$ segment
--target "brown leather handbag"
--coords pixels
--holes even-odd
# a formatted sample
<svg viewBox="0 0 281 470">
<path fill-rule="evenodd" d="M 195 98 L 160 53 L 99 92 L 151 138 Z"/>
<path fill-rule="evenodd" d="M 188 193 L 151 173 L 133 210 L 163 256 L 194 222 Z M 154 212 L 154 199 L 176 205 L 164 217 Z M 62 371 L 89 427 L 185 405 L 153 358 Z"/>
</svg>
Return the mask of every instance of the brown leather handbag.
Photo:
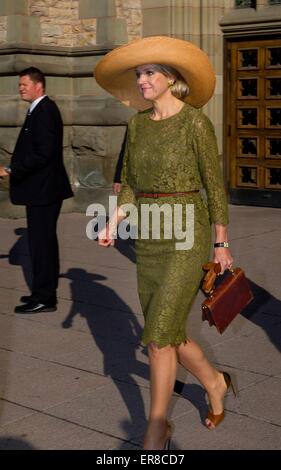
<svg viewBox="0 0 281 470">
<path fill-rule="evenodd" d="M 250 289 L 249 284 L 242 269 L 238 267 L 231 271 L 227 270 L 222 276 L 218 276 L 221 270 L 220 263 L 210 263 L 203 266 L 203 270 L 207 271 L 203 281 L 202 289 L 208 296 L 202 304 L 202 321 L 207 320 L 210 326 L 215 325 L 219 333 L 223 333 L 227 327 L 232 321 L 253 299 L 253 295 Z"/>
</svg>

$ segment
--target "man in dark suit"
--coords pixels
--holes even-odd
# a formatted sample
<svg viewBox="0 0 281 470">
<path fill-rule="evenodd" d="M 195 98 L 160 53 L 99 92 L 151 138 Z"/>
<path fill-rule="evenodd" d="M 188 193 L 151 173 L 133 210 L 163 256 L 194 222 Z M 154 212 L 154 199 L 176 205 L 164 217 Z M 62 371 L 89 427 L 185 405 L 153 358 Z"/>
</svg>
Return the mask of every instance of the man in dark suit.
<svg viewBox="0 0 281 470">
<path fill-rule="evenodd" d="M 118 195 L 121 190 L 121 185 L 122 187 L 121 180 L 121 176 L 123 165 L 124 156 L 126 147 L 127 133 L 127 129 L 124 135 L 122 145 L 119 154 L 115 171 L 112 189 L 115 195 Z"/>
<path fill-rule="evenodd" d="M 59 256 L 56 230 L 57 222 L 63 200 L 73 196 L 71 188 L 63 162 L 63 124 L 57 104 L 45 95 L 45 78 L 42 72 L 33 66 L 21 72 L 19 78 L 19 91 L 22 99 L 31 103 L 28 113 L 16 143 L 15 149 L 9 167 L 0 167 L 0 177 L 10 176 L 10 197 L 13 204 L 26 206 L 29 245 L 33 278 L 31 295 L 21 297 L 23 304 L 16 307 L 14 312 L 21 313 L 31 313 L 55 311 L 57 302 L 56 292 L 58 284 L 59 270 Z"/>
</svg>

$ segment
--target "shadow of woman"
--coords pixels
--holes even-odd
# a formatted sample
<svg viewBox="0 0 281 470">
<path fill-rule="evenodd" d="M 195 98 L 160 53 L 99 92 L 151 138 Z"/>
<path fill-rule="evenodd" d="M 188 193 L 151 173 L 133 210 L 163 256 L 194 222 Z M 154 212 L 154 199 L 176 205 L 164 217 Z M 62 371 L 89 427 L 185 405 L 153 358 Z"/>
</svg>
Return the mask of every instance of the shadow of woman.
<svg viewBox="0 0 281 470">
<path fill-rule="evenodd" d="M 266 333 L 272 344 L 281 352 L 281 301 L 276 298 L 263 288 L 252 281 L 248 279 L 252 291 L 254 296 L 253 300 L 240 314 L 263 329 Z"/>
<path fill-rule="evenodd" d="M 14 230 L 15 234 L 19 236 L 19 237 L 10 250 L 8 254 L 0 254 L 0 259 L 7 259 L 10 265 L 21 265 L 26 284 L 31 283 L 30 269 L 28 257 L 27 229 L 19 227 Z M 7 387 L 9 372 L 9 356 L 4 353 L 0 357 L 1 383 L 1 390 L 4 391 Z M 5 338 L 6 344 L 12 343 L 14 325 L 12 321 L 11 323 L 6 323 L 5 332 Z M 0 449 L 2 449 L 1 445 L 7 445 L 14 440 L 9 438 L 5 439 L 0 442 Z M 4 401 L 0 400 L 0 420 L 4 411 L 5 405 Z M 5 277 L 5 274 L 1 273 L 1 276 Z M 13 283 L 10 288 L 13 289 Z"/>
<path fill-rule="evenodd" d="M 28 441 L 18 438 L 11 437 L 7 436 L 8 437 L 4 436 L 0 438 L 0 450 L 35 450 L 35 446 L 34 448 Z"/>
<path fill-rule="evenodd" d="M 128 240 L 124 240 L 118 237 L 116 240 L 115 247 L 122 255 L 128 258 L 131 262 L 136 263 L 136 259 L 135 246 L 134 240 L 130 238 Z"/>
<path fill-rule="evenodd" d="M 99 282 L 107 279 L 97 274 L 90 273 L 80 268 L 72 268 L 60 276 L 71 280 L 72 308 L 62 324 L 63 328 L 71 328 L 75 317 L 79 315 L 86 319 L 91 334 L 103 355 L 103 371 L 105 375 L 111 377 L 127 407 L 130 417 L 120 423 L 127 436 L 127 442 L 143 434 L 146 422 L 144 405 L 139 386 L 134 376 L 148 380 L 149 372 L 147 364 L 139 360 L 136 356 L 136 352 L 140 347 L 140 339 L 141 327 L 134 314 L 127 305 L 113 290 Z"/>
<path fill-rule="evenodd" d="M 203 425 L 208 411 L 208 405 L 206 399 L 206 392 L 202 386 L 197 384 L 187 384 L 177 379 L 174 388 L 174 392 L 181 396 L 183 398 L 190 402 L 198 412 L 202 423 Z"/>
<path fill-rule="evenodd" d="M 22 267 L 23 275 L 27 286 L 31 290 L 32 281 L 31 268 L 29 254 L 28 244 L 27 229 L 22 227 L 14 229 L 14 233 L 19 236 L 18 240 L 16 242 L 12 247 L 9 252 L 8 258 L 11 265 L 18 265 Z"/>
</svg>

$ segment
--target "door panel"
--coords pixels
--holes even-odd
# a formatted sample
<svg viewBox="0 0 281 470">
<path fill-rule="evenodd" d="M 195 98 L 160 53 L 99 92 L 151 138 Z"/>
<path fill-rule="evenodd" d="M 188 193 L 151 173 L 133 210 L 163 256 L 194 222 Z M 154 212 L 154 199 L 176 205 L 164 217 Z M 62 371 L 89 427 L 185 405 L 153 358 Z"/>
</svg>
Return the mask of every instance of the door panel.
<svg viewBox="0 0 281 470">
<path fill-rule="evenodd" d="M 250 204 L 281 207 L 281 39 L 266 39 L 260 40 L 240 41 L 236 42 L 230 41 L 226 44 L 225 93 L 225 143 L 227 176 L 230 192 L 230 199 L 232 203 Z"/>
</svg>

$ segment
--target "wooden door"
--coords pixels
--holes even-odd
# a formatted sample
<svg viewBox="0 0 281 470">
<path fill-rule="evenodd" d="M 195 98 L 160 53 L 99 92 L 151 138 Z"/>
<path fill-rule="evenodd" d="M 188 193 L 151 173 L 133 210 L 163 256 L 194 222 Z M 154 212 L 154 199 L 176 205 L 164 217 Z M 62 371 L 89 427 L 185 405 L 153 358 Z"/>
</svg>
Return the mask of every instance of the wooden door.
<svg viewBox="0 0 281 470">
<path fill-rule="evenodd" d="M 225 92 L 224 112 L 225 116 L 225 127 L 224 131 L 225 139 L 226 169 L 230 195 L 230 202 L 239 204 L 281 207 L 281 39 L 265 39 L 234 42 L 227 42 L 226 47 Z"/>
</svg>

